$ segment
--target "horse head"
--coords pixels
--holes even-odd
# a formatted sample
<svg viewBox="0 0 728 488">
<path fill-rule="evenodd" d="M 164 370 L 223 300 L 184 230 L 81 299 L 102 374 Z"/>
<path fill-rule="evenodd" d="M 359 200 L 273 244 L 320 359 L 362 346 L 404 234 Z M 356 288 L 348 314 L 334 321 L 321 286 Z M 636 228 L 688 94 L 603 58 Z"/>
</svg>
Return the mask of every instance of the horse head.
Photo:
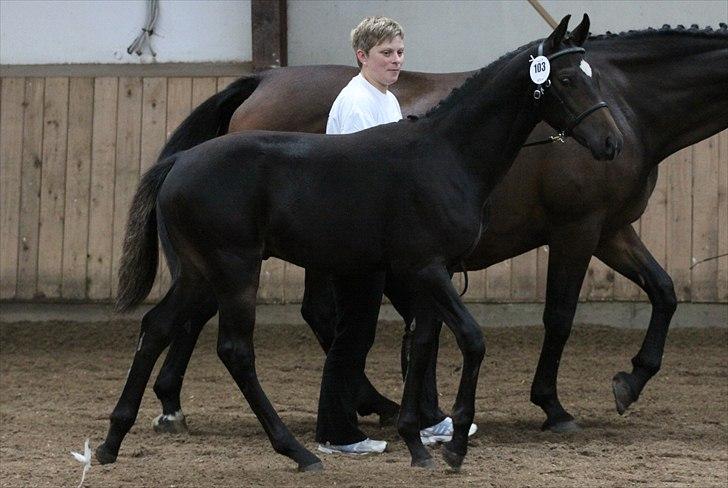
<svg viewBox="0 0 728 488">
<path fill-rule="evenodd" d="M 538 99 L 539 110 L 544 121 L 560 132 L 560 136 L 572 136 L 582 145 L 590 150 L 596 160 L 612 160 L 620 153 L 623 142 L 623 137 L 601 95 L 597 84 L 592 76 L 591 67 L 585 59 L 585 49 L 581 47 L 588 36 L 590 20 L 585 13 L 582 22 L 568 35 L 567 28 L 570 16 L 566 15 L 550 36 L 538 45 L 538 55 L 531 64 L 531 75 L 536 87 L 534 98 Z"/>
</svg>

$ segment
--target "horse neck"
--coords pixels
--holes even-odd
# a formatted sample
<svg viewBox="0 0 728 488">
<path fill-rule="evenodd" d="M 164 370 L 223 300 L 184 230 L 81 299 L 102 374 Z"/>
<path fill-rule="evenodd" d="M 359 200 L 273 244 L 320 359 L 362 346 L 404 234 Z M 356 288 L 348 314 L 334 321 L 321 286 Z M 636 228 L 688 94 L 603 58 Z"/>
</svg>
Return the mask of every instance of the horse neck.
<svg viewBox="0 0 728 488">
<path fill-rule="evenodd" d="M 539 120 L 538 114 L 533 98 L 529 96 L 531 83 L 528 72 L 528 53 L 534 49 L 526 49 L 509 60 L 496 63 L 482 70 L 460 88 L 461 93 L 450 95 L 457 98 L 457 103 L 447 106 L 452 100 L 446 100 L 428 116 L 432 129 L 449 142 L 462 155 L 462 163 L 477 177 L 487 194 L 509 169 L 522 145 Z"/>
<path fill-rule="evenodd" d="M 603 85 L 612 85 L 612 98 L 624 113 L 624 118 L 643 145 L 648 160 L 652 164 L 657 164 L 669 155 L 716 133 L 728 127 L 728 35 L 721 30 L 712 35 L 675 31 L 654 31 L 635 38 L 607 39 L 590 43 L 588 49 L 600 71 Z"/>
</svg>

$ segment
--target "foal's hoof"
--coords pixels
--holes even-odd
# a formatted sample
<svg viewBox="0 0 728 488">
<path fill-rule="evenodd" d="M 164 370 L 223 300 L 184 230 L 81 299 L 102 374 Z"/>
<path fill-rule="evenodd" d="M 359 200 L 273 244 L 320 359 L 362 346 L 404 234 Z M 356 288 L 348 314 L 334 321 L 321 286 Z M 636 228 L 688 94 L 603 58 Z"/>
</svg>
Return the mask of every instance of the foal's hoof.
<svg viewBox="0 0 728 488">
<path fill-rule="evenodd" d="M 117 454 L 112 452 L 108 450 L 104 443 L 97 447 L 95 451 L 95 455 L 97 460 L 100 464 L 110 464 L 115 462 L 117 458 Z"/>
<path fill-rule="evenodd" d="M 435 469 L 436 465 L 435 460 L 431 458 L 425 458 L 417 460 L 412 460 L 411 465 L 413 467 L 428 469 Z"/>
<path fill-rule="evenodd" d="M 465 457 L 465 455 L 461 454 L 455 452 L 450 450 L 448 446 L 449 443 L 444 443 L 442 450 L 442 456 L 452 471 L 459 471 Z"/>
<path fill-rule="evenodd" d="M 297 468 L 299 472 L 315 472 L 322 471 L 324 470 L 324 466 L 322 462 L 319 461 L 312 464 L 306 465 L 307 466 L 299 465 L 298 468 Z"/>
<path fill-rule="evenodd" d="M 558 422 L 551 424 L 548 421 L 543 424 L 542 430 L 561 434 L 566 433 L 572 433 L 579 432 L 583 429 L 572 419 Z"/>
<path fill-rule="evenodd" d="M 615 401 L 615 404 L 618 414 L 623 415 L 630 405 L 637 400 L 637 396 L 635 394 L 629 381 L 629 374 L 624 372 L 619 372 L 613 377 L 612 384 L 612 388 Z"/>
<path fill-rule="evenodd" d="M 155 432 L 160 433 L 183 434 L 188 432 L 188 428 L 184 414 L 180 411 L 173 414 L 161 414 L 154 419 L 152 423 L 152 426 Z"/>
</svg>

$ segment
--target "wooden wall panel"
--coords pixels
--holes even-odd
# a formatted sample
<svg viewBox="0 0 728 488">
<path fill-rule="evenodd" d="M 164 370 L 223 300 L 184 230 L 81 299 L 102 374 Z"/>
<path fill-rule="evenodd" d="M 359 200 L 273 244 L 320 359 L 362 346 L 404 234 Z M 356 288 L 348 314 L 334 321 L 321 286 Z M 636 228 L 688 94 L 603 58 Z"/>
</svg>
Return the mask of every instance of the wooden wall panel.
<svg viewBox="0 0 728 488">
<path fill-rule="evenodd" d="M 37 293 L 38 297 L 57 298 L 61 295 L 63 245 L 65 202 L 65 189 L 67 148 L 68 100 L 69 78 L 48 78 L 45 83 L 43 148 L 41 182 L 41 198 L 39 230 Z"/>
<path fill-rule="evenodd" d="M 217 92 L 217 79 L 213 77 L 207 77 L 205 78 L 194 78 L 192 81 L 192 99 L 191 108 L 194 109 L 202 103 L 208 98 Z"/>
<path fill-rule="evenodd" d="M 55 78 L 3 78 L 0 84 L 0 299 L 36 299 L 111 300 L 116 292 L 117 269 L 128 209 L 141 174 L 153 164 L 165 140 L 193 108 L 237 78 L 233 77 L 141 78 Z M 715 137 L 680 152 L 662 163 L 654 194 L 643 217 L 633 224 L 648 248 L 673 277 L 680 300 L 728 303 L 728 256 L 716 257 L 728 252 L 728 152 L 728 130 Z M 469 272 L 468 302 L 527 302 L 544 300 L 549 247 L 545 246 L 485 270 Z M 260 302 L 297 302 L 303 297 L 304 270 L 271 257 L 262 266 L 259 295 Z M 581 296 L 588 300 L 646 300 L 637 287 L 598 262 L 591 266 Z M 156 301 L 168 290 L 169 276 L 165 264 L 160 264 L 158 280 L 148 301 Z M 459 290 L 465 285 L 461 273 L 452 280 Z"/>
<path fill-rule="evenodd" d="M 488 268 L 486 276 L 486 294 L 487 301 L 506 302 L 510 300 L 511 290 L 511 259 L 495 264 Z"/>
<path fill-rule="evenodd" d="M 152 78 L 144 78 L 143 84 L 141 135 L 140 160 L 140 176 L 154 165 L 166 139 L 167 89 L 167 79 L 163 77 L 156 77 Z M 158 282 L 151 290 L 148 300 L 155 301 L 163 296 Z M 159 271 L 165 265 L 160 246 Z M 158 276 L 162 272 L 158 271 Z"/>
<path fill-rule="evenodd" d="M 118 272 L 129 209 L 131 205 L 131 201 L 139 181 L 142 108 L 142 83 L 141 78 L 135 77 L 119 78 L 118 112 L 117 117 L 117 137 L 115 167 L 113 239 L 112 244 L 112 273 L 111 284 L 112 296 L 116 296 L 118 288 Z"/>
<path fill-rule="evenodd" d="M 486 276 L 487 270 L 479 270 L 477 271 L 468 271 L 468 288 L 466 293 L 463 298 L 465 302 L 480 302 L 484 301 L 486 294 Z"/>
<path fill-rule="evenodd" d="M 717 301 L 724 303 L 728 303 L 728 129 L 717 136 L 718 140 L 719 173 L 718 178 L 718 219 L 717 224 L 719 229 L 718 250 L 719 259 L 718 257 Z"/>
<path fill-rule="evenodd" d="M 111 267 L 114 212 L 114 185 L 116 150 L 118 83 L 118 78 L 107 77 L 95 79 L 92 146 L 92 162 L 89 217 L 89 236 L 87 260 L 88 278 L 87 298 L 94 300 L 111 299 Z"/>
<path fill-rule="evenodd" d="M 19 236 L 17 298 L 30 299 L 35 297 L 37 280 L 38 238 L 40 207 L 40 194 L 42 163 L 43 111 L 43 101 L 45 80 L 41 78 L 27 78 L 25 84 L 24 114 L 21 183 L 21 198 L 19 222 Z"/>
<path fill-rule="evenodd" d="M 512 279 L 511 283 L 512 287 L 511 300 L 517 302 L 530 302 L 537 301 L 538 297 L 537 281 L 538 259 L 537 249 L 526 253 L 512 259 Z"/>
<path fill-rule="evenodd" d="M 80 300 L 86 298 L 87 256 L 89 233 L 89 217 L 91 166 L 91 146 L 93 125 L 94 83 L 92 78 L 71 78 L 69 84 L 68 135 L 66 165 L 64 230 L 63 243 L 62 298 Z"/>
<path fill-rule="evenodd" d="M 25 82 L 24 78 L 4 78 L 0 87 L 0 299 L 15 299 L 18 273 L 18 251 L 21 190 L 22 149 Z"/>
<path fill-rule="evenodd" d="M 692 300 L 691 291 L 691 280 L 690 271 L 692 251 L 692 148 L 688 147 L 673 155 L 661 164 L 666 166 L 667 172 L 667 220 L 666 225 L 667 243 L 666 270 L 671 276 L 674 282 L 676 294 L 679 301 L 688 301 Z"/>
<path fill-rule="evenodd" d="M 691 258 L 692 268 L 692 300 L 700 302 L 711 302 L 717 299 L 718 260 L 710 258 L 718 255 L 719 224 L 718 219 L 719 158 L 717 137 L 712 137 L 693 146 L 693 215 L 692 254 Z"/>
</svg>

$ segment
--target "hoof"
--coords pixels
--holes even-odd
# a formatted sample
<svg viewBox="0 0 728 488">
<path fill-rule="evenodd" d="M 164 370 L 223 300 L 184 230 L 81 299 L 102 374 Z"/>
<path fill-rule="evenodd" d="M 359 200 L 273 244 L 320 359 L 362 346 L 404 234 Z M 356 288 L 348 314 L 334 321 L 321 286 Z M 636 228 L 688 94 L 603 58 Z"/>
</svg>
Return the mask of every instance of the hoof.
<svg viewBox="0 0 728 488">
<path fill-rule="evenodd" d="M 445 461 L 452 470 L 458 471 L 462 465 L 465 455 L 456 453 L 452 451 L 448 448 L 448 443 L 444 443 L 442 450 L 442 455 Z"/>
<path fill-rule="evenodd" d="M 614 377 L 612 381 L 612 387 L 616 408 L 619 415 L 623 415 L 624 413 L 633 402 L 637 400 L 636 396 L 633 391 L 628 379 L 629 375 L 624 372 L 619 372 Z"/>
<path fill-rule="evenodd" d="M 160 433 L 183 434 L 188 433 L 188 429 L 185 416 L 181 411 L 179 411 L 173 414 L 162 414 L 153 419 L 152 426 L 155 432 Z"/>
<path fill-rule="evenodd" d="M 98 462 L 103 465 L 106 464 L 110 464 L 115 462 L 117 458 L 117 454 L 111 452 L 106 448 L 105 444 L 101 444 L 95 451 L 95 455 Z"/>
<path fill-rule="evenodd" d="M 428 469 L 434 469 L 436 468 L 436 464 L 433 458 L 425 458 L 424 459 L 416 460 L 412 460 L 411 465 L 413 467 Z"/>
<path fill-rule="evenodd" d="M 542 428 L 542 430 L 548 430 L 555 433 L 572 433 L 579 432 L 583 429 L 573 420 L 568 420 L 566 421 L 558 422 L 552 425 L 548 425 L 548 423 L 545 423 Z"/>
<path fill-rule="evenodd" d="M 315 472 L 322 471 L 324 470 L 324 466 L 322 462 L 319 461 L 312 464 L 306 465 L 307 466 L 299 465 L 298 467 L 298 471 L 301 472 Z"/>
</svg>

